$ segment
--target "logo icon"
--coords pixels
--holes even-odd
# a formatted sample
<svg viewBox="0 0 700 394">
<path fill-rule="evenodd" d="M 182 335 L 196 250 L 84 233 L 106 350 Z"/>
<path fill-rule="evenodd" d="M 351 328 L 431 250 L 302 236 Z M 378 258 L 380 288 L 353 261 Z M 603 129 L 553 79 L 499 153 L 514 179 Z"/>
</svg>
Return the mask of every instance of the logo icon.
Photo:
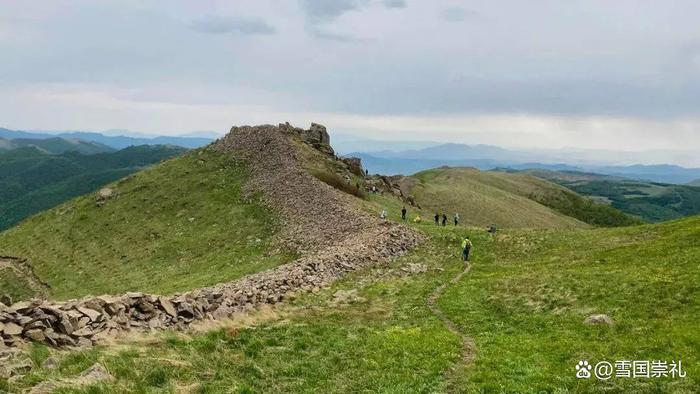
<svg viewBox="0 0 700 394">
<path fill-rule="evenodd" d="M 587 379 L 591 377 L 591 371 L 592 367 L 587 360 L 583 360 L 578 362 L 578 363 L 575 367 L 577 371 L 576 373 L 576 377 L 580 379 Z"/>
</svg>

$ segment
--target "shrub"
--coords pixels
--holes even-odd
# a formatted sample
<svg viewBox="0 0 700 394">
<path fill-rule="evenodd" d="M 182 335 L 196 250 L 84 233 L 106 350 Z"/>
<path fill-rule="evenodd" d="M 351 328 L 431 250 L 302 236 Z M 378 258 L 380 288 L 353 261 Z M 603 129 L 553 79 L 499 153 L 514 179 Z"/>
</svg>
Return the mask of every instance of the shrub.
<svg viewBox="0 0 700 394">
<path fill-rule="evenodd" d="M 366 199 L 367 195 L 362 188 L 356 185 L 346 182 L 348 181 L 336 174 L 323 171 L 315 171 L 311 174 L 321 181 L 335 188 L 348 194 L 350 194 L 362 199 Z"/>
</svg>

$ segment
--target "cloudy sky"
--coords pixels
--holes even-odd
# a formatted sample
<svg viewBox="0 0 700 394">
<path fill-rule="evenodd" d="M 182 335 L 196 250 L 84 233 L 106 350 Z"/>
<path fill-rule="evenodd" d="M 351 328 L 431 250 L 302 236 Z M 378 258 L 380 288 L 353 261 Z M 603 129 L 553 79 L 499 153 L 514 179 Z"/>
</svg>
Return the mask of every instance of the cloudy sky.
<svg viewBox="0 0 700 394">
<path fill-rule="evenodd" d="M 60 129 L 83 130 L 128 129 L 161 134 L 177 134 L 200 130 L 226 131 L 231 125 L 289 122 L 304 126 L 315 120 L 333 131 L 380 139 L 427 140 L 495 144 L 514 147 L 700 150 L 700 2 L 641 0 L 532 1 L 386 0 L 271 0 L 229 1 L 125 0 L 119 1 L 49 0 L 45 1 L 2 1 L 0 10 L 0 126 L 18 129 Z"/>
</svg>

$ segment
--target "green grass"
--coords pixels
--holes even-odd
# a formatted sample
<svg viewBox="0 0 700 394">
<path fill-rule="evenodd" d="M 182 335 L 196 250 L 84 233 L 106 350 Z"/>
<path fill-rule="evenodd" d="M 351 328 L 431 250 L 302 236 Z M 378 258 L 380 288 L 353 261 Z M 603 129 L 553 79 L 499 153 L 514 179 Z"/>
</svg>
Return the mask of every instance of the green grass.
<svg viewBox="0 0 700 394">
<path fill-rule="evenodd" d="M 127 291 L 143 291 L 159 293 L 172 293 L 232 280 L 248 274 L 268 269 L 291 260 L 292 254 L 273 247 L 271 241 L 276 229 L 276 220 L 254 199 L 243 200 L 240 187 L 247 178 L 246 170 L 224 155 L 202 151 L 195 151 L 181 157 L 173 159 L 112 184 L 117 194 L 102 207 L 97 206 L 95 194 L 88 194 L 33 217 L 13 228 L 0 234 L 0 254 L 26 258 L 32 265 L 37 276 L 50 285 L 52 297 L 62 299 L 107 293 L 118 294 Z"/>
<path fill-rule="evenodd" d="M 493 238 L 480 229 L 409 224 L 430 235 L 431 240 L 416 251 L 383 267 L 362 270 L 315 294 L 310 292 L 257 319 L 256 326 L 238 329 L 219 329 L 203 334 L 162 333 L 128 345 L 100 348 L 64 355 L 58 371 L 38 369 L 12 387 L 18 389 L 40 381 L 74 376 L 99 360 L 117 377 L 116 383 L 92 388 L 101 392 L 157 392 L 189 387 L 195 392 L 469 392 L 500 393 L 579 392 L 692 393 L 700 390 L 700 336 L 697 332 L 699 256 L 700 217 L 662 226 L 566 231 L 504 231 Z M 603 360 L 681 360 L 688 375 L 685 379 L 613 379 L 607 382 L 576 380 L 574 365 L 583 358 L 593 362 Z M 426 300 L 433 289 L 456 275 L 462 269 L 457 244 L 468 233 L 475 243 L 472 271 L 455 285 L 449 286 L 438 305 L 476 344 L 476 359 L 469 367 L 460 363 L 460 339 L 448 331 L 427 309 Z M 617 322 L 613 327 L 583 325 L 586 315 L 606 312 Z M 336 290 L 356 290 L 358 298 L 347 304 L 333 302 Z M 426 265 L 427 273 L 409 275 L 400 270 L 409 263 Z"/>
<path fill-rule="evenodd" d="M 11 300 L 20 300 L 30 298 L 35 294 L 32 288 L 25 278 L 17 275 L 14 270 L 4 267 L 0 267 L 0 297 L 10 297 Z"/>
<path fill-rule="evenodd" d="M 104 363 L 117 379 L 114 384 L 98 387 L 101 392 L 137 392 L 168 391 L 193 385 L 197 388 L 194 392 L 326 392 L 330 393 L 361 392 L 441 392 L 446 390 L 445 372 L 459 359 L 460 341 L 427 311 L 425 300 L 435 287 L 458 271 L 461 264 L 441 265 L 445 258 L 454 252 L 445 250 L 443 257 L 434 256 L 435 251 L 428 247 L 387 267 L 367 270 L 353 274 L 328 289 L 302 296 L 277 311 L 278 316 L 268 316 L 255 327 L 240 329 L 220 329 L 202 334 L 159 334 L 145 346 L 138 343 L 126 348 L 100 348 L 65 356 L 58 371 L 38 369 L 18 383 L 18 388 L 38 381 L 69 377 L 97 361 Z M 408 263 L 424 263 L 436 274 L 419 278 L 403 275 L 399 268 Z M 346 304 L 333 302 L 336 290 L 357 290 L 357 298 Z"/>
<path fill-rule="evenodd" d="M 516 228 L 583 228 L 588 226 L 583 222 L 558 212 L 531 199 L 528 195 L 541 190 L 543 186 L 529 181 L 506 174 L 483 172 L 475 169 L 459 168 L 442 168 L 425 171 L 414 175 L 420 182 L 411 190 L 417 201 L 424 209 L 447 214 L 449 218 L 457 211 L 460 215 L 463 223 L 481 227 L 495 224 L 499 227 Z M 550 187 L 560 188 L 550 183 Z"/>
<path fill-rule="evenodd" d="M 470 390 L 482 389 L 486 392 L 549 392 L 561 387 L 578 392 L 696 392 L 700 387 L 700 335 L 697 330 L 697 317 L 700 313 L 699 291 L 700 257 L 700 217 L 659 226 L 648 226 L 626 229 L 566 232 L 515 232 L 500 236 L 490 245 L 491 252 L 480 264 L 476 264 L 469 277 L 447 291 L 440 304 L 444 311 L 475 339 L 478 352 L 477 362 L 465 371 L 462 382 Z M 688 373 L 687 379 L 612 379 L 608 382 L 580 381 L 574 378 L 574 366 L 578 361 L 657 360 L 682 360 Z M 617 322 L 613 327 L 583 325 L 588 314 L 606 313 Z"/>
</svg>

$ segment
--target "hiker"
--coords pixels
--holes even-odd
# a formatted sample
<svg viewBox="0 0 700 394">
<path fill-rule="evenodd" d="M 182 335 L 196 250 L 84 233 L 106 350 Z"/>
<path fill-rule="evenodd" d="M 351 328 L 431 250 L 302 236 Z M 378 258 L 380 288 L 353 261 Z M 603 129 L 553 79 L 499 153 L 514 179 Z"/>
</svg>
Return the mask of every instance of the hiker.
<svg viewBox="0 0 700 394">
<path fill-rule="evenodd" d="M 460 218 L 459 215 L 459 213 L 455 213 L 454 216 L 454 225 L 457 226 L 458 226 Z"/>
<path fill-rule="evenodd" d="M 420 215 L 416 215 L 416 216 L 413 221 L 415 222 L 413 223 L 420 223 L 422 219 L 421 219 Z"/>
<path fill-rule="evenodd" d="M 365 176 L 368 176 L 368 169 L 365 169 Z"/>
<path fill-rule="evenodd" d="M 438 213 L 436 213 L 434 217 L 435 224 L 439 226 L 439 221 L 440 217 Z"/>
<path fill-rule="evenodd" d="M 407 210 L 405 206 L 404 206 L 401 211 L 401 216 L 403 221 L 406 221 Z"/>
<path fill-rule="evenodd" d="M 443 227 L 446 226 L 447 218 L 446 214 L 443 213 L 442 218 L 442 225 Z"/>
<path fill-rule="evenodd" d="M 388 215 L 386 209 L 383 209 L 380 215 L 381 220 L 382 219 L 386 219 Z"/>
<path fill-rule="evenodd" d="M 462 248 L 462 258 L 465 262 L 469 261 L 470 251 L 473 245 L 468 236 L 463 239 L 461 246 Z"/>
</svg>

